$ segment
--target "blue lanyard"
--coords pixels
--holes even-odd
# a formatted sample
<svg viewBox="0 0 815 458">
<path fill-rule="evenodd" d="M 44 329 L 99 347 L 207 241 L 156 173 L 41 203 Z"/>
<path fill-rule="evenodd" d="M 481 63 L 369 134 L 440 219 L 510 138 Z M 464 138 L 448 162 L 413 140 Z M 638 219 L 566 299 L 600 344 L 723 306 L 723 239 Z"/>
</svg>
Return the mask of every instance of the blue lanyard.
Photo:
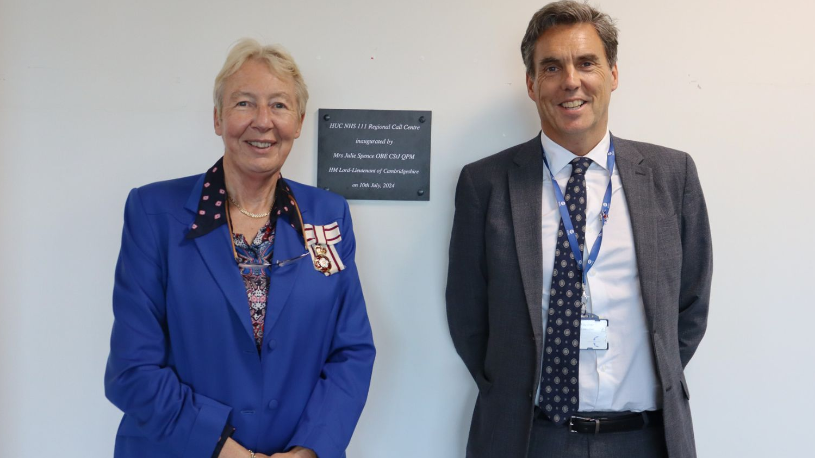
<svg viewBox="0 0 815 458">
<path fill-rule="evenodd" d="M 601 246 L 604 226 L 607 222 L 610 209 L 612 190 L 612 178 L 615 162 L 615 152 L 613 140 L 610 138 L 609 150 L 607 156 L 607 168 L 609 171 L 609 180 L 602 204 L 601 211 L 601 220 L 602 224 L 601 229 L 594 243 L 584 268 L 583 257 L 566 204 L 563 194 L 550 168 L 542 144 L 541 148 L 544 165 L 549 172 L 555 195 L 558 203 L 558 207 L 571 248 L 579 269 L 582 271 L 583 295 L 585 298 L 586 292 L 587 274 L 596 261 Z"/>
</svg>

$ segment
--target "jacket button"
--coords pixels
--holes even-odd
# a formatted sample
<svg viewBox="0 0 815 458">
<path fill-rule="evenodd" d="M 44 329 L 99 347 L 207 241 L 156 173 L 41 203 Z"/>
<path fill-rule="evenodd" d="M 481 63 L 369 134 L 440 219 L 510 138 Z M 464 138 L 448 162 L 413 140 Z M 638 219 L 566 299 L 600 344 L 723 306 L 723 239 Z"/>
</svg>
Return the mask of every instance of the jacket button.
<svg viewBox="0 0 815 458">
<path fill-rule="evenodd" d="M 274 339 L 270 339 L 272 340 L 269 340 L 268 345 L 269 350 L 275 350 L 275 349 L 277 345 L 275 340 Z"/>
<path fill-rule="evenodd" d="M 274 410 L 275 409 L 278 407 L 278 401 L 276 400 L 271 400 L 268 405 L 270 409 Z"/>
<path fill-rule="evenodd" d="M 528 395 L 529 399 L 532 399 L 533 397 L 533 395 L 531 391 L 527 393 L 529 394 Z"/>
</svg>

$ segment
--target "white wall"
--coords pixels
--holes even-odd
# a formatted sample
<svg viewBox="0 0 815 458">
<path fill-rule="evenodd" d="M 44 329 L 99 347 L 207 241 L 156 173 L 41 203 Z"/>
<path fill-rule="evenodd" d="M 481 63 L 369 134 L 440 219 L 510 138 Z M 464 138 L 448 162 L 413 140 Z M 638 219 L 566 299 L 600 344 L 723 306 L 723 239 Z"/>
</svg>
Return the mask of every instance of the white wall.
<svg viewBox="0 0 815 458">
<path fill-rule="evenodd" d="M 475 388 L 447 335 L 443 296 L 455 181 L 462 165 L 534 136 L 539 126 L 533 104 L 527 98 L 518 46 L 527 22 L 542 1 L 385 0 L 327 1 L 44 1 L 0 0 L 0 415 L 0 456 L 110 457 L 120 413 L 104 399 L 102 384 L 111 321 L 110 297 L 127 190 L 149 182 L 202 172 L 223 153 L 211 125 L 211 85 L 231 43 L 244 36 L 285 44 L 299 62 L 312 92 L 305 128 L 284 170 L 286 176 L 308 183 L 316 183 L 316 110 L 320 108 L 420 109 L 433 111 L 431 202 L 352 202 L 361 274 L 379 352 L 369 401 L 349 450 L 349 457 L 462 457 Z M 620 20 L 620 87 L 612 98 L 612 129 L 618 136 L 659 143 L 693 153 L 707 195 L 715 246 L 715 272 L 709 331 L 688 371 L 700 457 L 798 457 L 808 451 L 815 376 L 810 352 L 815 305 L 809 288 L 815 279 L 811 231 L 815 222 L 809 200 L 815 197 L 812 127 L 815 122 L 815 28 L 811 23 L 815 8 L 809 1 L 605 0 L 599 6 Z"/>
</svg>

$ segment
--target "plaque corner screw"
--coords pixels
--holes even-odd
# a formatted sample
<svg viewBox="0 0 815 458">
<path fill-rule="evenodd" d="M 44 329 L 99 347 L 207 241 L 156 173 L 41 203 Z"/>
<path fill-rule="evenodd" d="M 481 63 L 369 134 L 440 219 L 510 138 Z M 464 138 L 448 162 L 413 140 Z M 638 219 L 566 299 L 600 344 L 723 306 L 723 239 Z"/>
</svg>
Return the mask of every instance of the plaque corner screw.
<svg viewBox="0 0 815 458">
<path fill-rule="evenodd" d="M 422 123 L 423 123 L 427 120 L 426 119 L 424 116 L 420 116 L 419 118 L 419 122 Z"/>
<path fill-rule="evenodd" d="M 329 114 L 325 114 L 323 117 L 323 118 L 325 121 L 329 121 L 331 118 Z"/>
<path fill-rule="evenodd" d="M 420 189 L 417 191 L 417 195 L 419 196 L 423 196 L 425 193 L 426 192 L 422 189 Z"/>
</svg>

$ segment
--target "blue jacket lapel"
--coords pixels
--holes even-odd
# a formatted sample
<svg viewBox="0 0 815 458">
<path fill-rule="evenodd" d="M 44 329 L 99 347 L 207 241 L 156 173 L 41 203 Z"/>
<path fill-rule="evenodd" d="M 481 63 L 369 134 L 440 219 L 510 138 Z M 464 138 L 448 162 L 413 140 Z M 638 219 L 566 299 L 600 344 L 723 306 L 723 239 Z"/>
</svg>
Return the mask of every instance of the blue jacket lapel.
<svg viewBox="0 0 815 458">
<path fill-rule="evenodd" d="M 228 226 L 225 224 L 210 233 L 194 239 L 201 256 L 244 328 L 248 336 L 254 340 L 254 335 L 250 316 L 246 289 L 230 248 L 231 244 Z M 273 328 L 281 314 L 301 270 L 310 266 L 310 257 L 306 256 L 281 267 L 277 266 L 277 261 L 291 260 L 306 252 L 300 235 L 292 228 L 287 219 L 282 218 L 277 221 L 272 270 L 264 329 L 268 331 Z M 205 175 L 201 175 L 188 198 L 185 208 L 191 212 L 191 225 L 197 210 Z M 303 208 L 301 203 L 302 214 L 307 214 L 307 210 Z"/>
<path fill-rule="evenodd" d="M 211 274 L 223 292 L 227 300 L 245 329 L 247 335 L 254 340 L 254 335 L 251 320 L 246 289 L 232 252 L 229 230 L 227 225 L 223 225 L 208 234 L 195 238 L 196 245 Z"/>
<path fill-rule="evenodd" d="M 231 244 L 228 226 L 224 224 L 210 233 L 193 239 L 205 264 L 226 298 L 249 337 L 254 340 L 254 335 L 251 320 L 246 290 L 231 249 Z M 197 209 L 205 175 L 202 174 L 193 189 L 184 207 L 191 212 L 190 225 L 194 220 Z"/>
<path fill-rule="evenodd" d="M 287 219 L 282 218 L 277 221 L 273 259 L 272 274 L 270 280 L 270 285 L 264 329 L 267 334 L 274 327 L 284 308 L 300 273 L 311 266 L 311 260 L 310 256 L 294 259 L 306 252 L 301 236 L 296 230 L 292 228 Z M 293 261 L 278 267 L 277 262 L 287 260 Z M 301 210 L 304 215 L 306 210 Z"/>
</svg>

